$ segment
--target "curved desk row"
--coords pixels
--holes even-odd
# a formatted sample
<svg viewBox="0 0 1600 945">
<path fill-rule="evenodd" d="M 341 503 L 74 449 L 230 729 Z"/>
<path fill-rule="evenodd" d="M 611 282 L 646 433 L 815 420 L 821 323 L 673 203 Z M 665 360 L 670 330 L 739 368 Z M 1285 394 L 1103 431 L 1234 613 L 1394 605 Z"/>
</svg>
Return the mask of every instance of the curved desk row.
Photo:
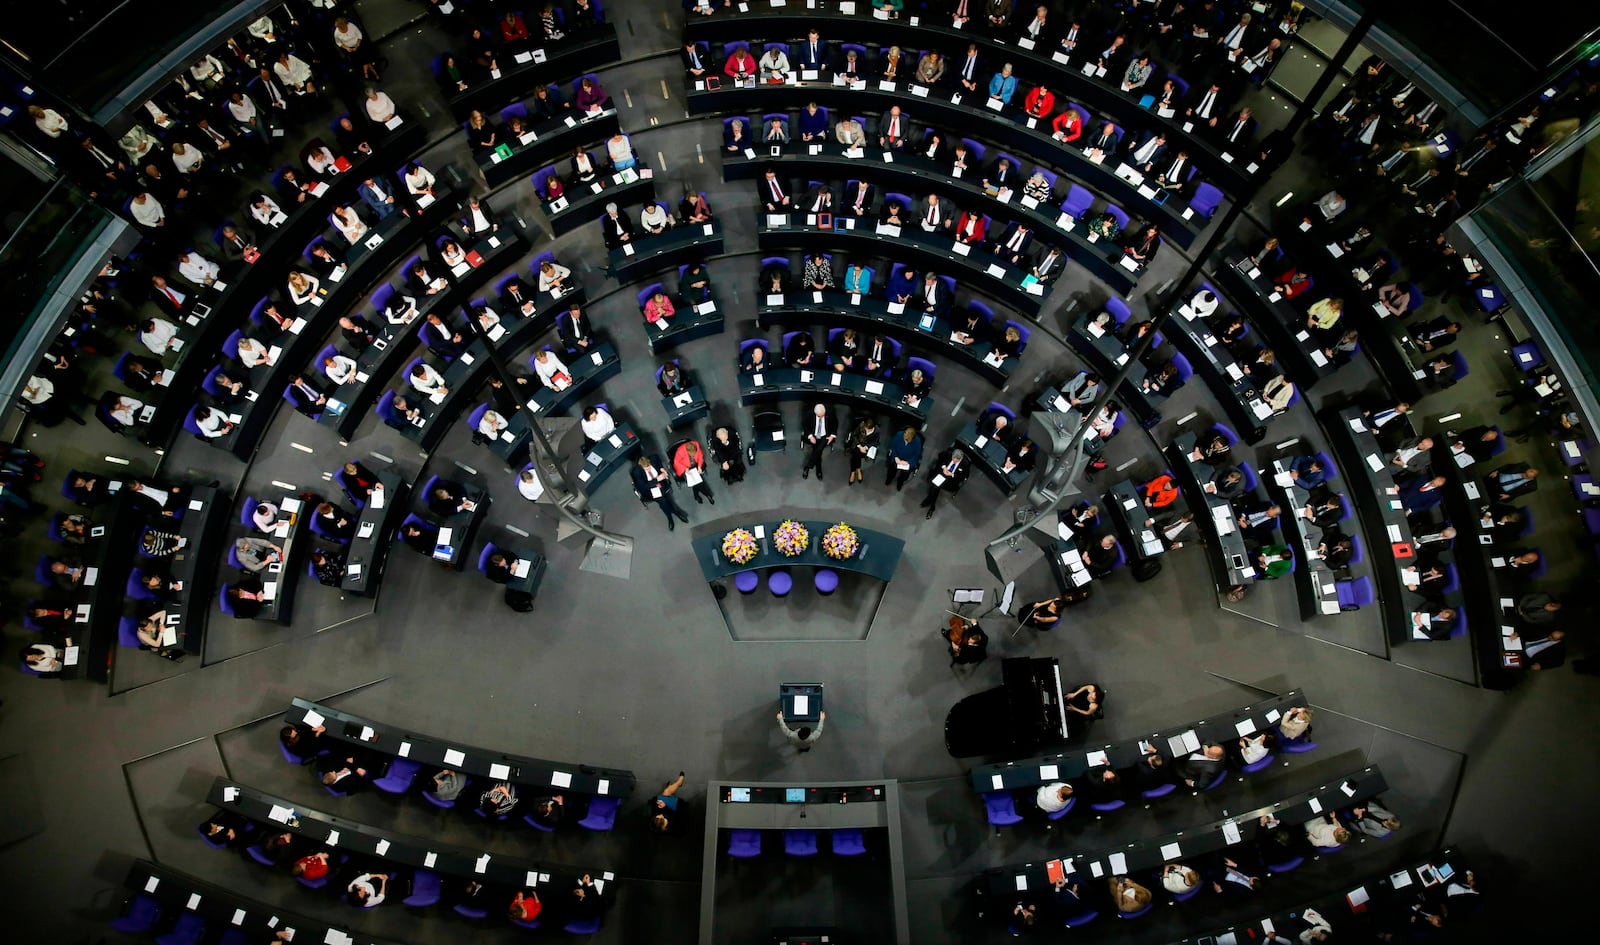
<svg viewBox="0 0 1600 945">
<path fill-rule="evenodd" d="M 1262 398 L 1260 392 L 1266 381 L 1245 373 L 1222 342 L 1217 339 L 1197 313 L 1184 302 L 1166 323 L 1168 334 L 1173 344 L 1189 361 L 1193 369 L 1202 376 L 1208 388 L 1244 441 L 1252 445 L 1261 441 L 1266 435 L 1266 428 L 1278 415 Z"/>
<path fill-rule="evenodd" d="M 847 403 L 870 412 L 885 411 L 908 420 L 920 429 L 926 425 L 934 397 L 921 397 L 915 406 L 910 405 L 899 384 L 849 372 L 803 369 L 777 368 L 754 374 L 740 373 L 739 378 L 741 403 L 748 405 L 784 401 L 829 402 Z"/>
<path fill-rule="evenodd" d="M 849 571 L 886 583 L 892 579 L 904 549 L 904 542 L 888 534 L 851 524 L 860 540 L 856 554 L 847 560 L 838 560 L 824 554 L 821 549 L 822 539 L 827 530 L 839 522 L 799 521 L 810 535 L 806 550 L 794 556 L 781 555 L 774 547 L 772 536 L 783 520 L 774 519 L 758 523 L 743 524 L 733 523 L 692 540 L 692 547 L 707 582 L 715 582 L 745 571 L 769 568 L 799 566 Z M 755 535 L 758 551 L 751 560 L 741 565 L 723 555 L 722 546 L 725 534 L 736 527 L 745 527 Z"/>
<path fill-rule="evenodd" d="M 1169 468 L 1197 522 L 1210 540 L 1205 542 L 1206 556 L 1219 591 L 1252 583 L 1256 577 L 1253 565 L 1249 558 L 1244 539 L 1237 526 L 1237 517 L 1230 503 L 1207 489 L 1218 471 L 1213 467 L 1193 459 L 1190 454 L 1195 450 L 1198 437 L 1195 432 L 1185 432 L 1176 437 L 1164 452 Z"/>
<path fill-rule="evenodd" d="M 438 532 L 431 558 L 456 571 L 462 571 L 471 555 L 476 533 L 486 519 L 493 499 L 487 490 L 467 484 L 463 489 L 463 497 L 472 503 L 471 508 L 463 508 L 444 516 L 436 515 L 428 505 L 429 496 L 423 493 L 428 482 L 419 479 L 415 487 L 416 510 L 413 514 L 429 522 L 437 521 Z"/>
<path fill-rule="evenodd" d="M 1316 279 L 1318 296 L 1344 297 L 1345 303 L 1340 324 L 1356 329 L 1360 334 L 1361 344 L 1389 392 L 1399 399 L 1414 403 L 1423 394 L 1411 361 L 1393 327 L 1395 320 L 1390 316 L 1379 316 L 1373 309 L 1373 293 L 1365 292 L 1349 270 L 1354 259 L 1334 244 L 1318 238 L 1323 233 L 1316 228 L 1303 231 L 1304 221 L 1293 214 L 1296 208 L 1292 205 L 1276 211 L 1274 233 L 1301 268 Z"/>
<path fill-rule="evenodd" d="M 1278 521 L 1283 537 L 1283 543 L 1295 553 L 1293 576 L 1301 621 L 1307 621 L 1318 615 L 1337 615 L 1343 612 L 1336 591 L 1337 574 L 1316 554 L 1322 536 L 1316 526 L 1302 517 L 1300 513 L 1309 499 L 1309 493 L 1295 484 L 1289 476 L 1289 467 L 1283 458 L 1276 458 L 1270 468 L 1263 468 L 1262 483 L 1271 501 L 1280 506 L 1281 512 Z M 1357 569 L 1366 570 L 1364 561 L 1344 569 L 1352 573 Z"/>
<path fill-rule="evenodd" d="M 1514 592 L 1493 564 L 1497 556 L 1493 534 L 1482 526 L 1488 503 L 1479 480 L 1457 464 L 1448 445 L 1440 444 L 1433 449 L 1433 469 L 1448 480 L 1442 497 L 1446 520 L 1457 527 L 1457 535 L 1449 553 L 1449 561 L 1457 567 L 1463 621 L 1468 625 L 1477 662 L 1479 682 L 1488 689 L 1510 689 L 1529 662 L 1522 651 L 1523 624 L 1515 611 L 1520 588 Z"/>
<path fill-rule="evenodd" d="M 764 215 L 758 233 L 758 244 L 763 251 L 794 249 L 831 255 L 836 251 L 849 253 L 859 259 L 889 258 L 919 271 L 935 270 L 940 274 L 965 278 L 971 287 L 1032 319 L 1037 319 L 1044 287 L 1035 282 L 1025 289 L 1022 284 L 1029 271 L 1023 267 L 1009 267 L 997 257 L 981 250 L 957 251 L 952 240 L 910 228 L 880 227 L 875 222 L 857 227 L 854 218 L 835 218 L 838 227 L 827 230 L 819 229 L 802 215 Z"/>
<path fill-rule="evenodd" d="M 1030 789 L 1059 781 L 1069 782 L 1081 777 L 1090 769 L 1102 765 L 1119 770 L 1134 766 L 1145 753 L 1140 743 L 1149 743 L 1170 763 L 1193 752 L 1203 743 L 1233 744 L 1238 738 L 1258 732 L 1274 730 L 1285 712 L 1292 708 L 1307 706 L 1303 690 L 1296 689 L 1278 696 L 1186 724 L 1168 727 L 1150 734 L 1098 746 L 1091 749 L 1077 749 L 1024 760 L 1004 762 L 976 767 L 968 774 L 971 785 L 979 794 L 999 790 Z"/>
<path fill-rule="evenodd" d="M 1093 113 L 1107 115 L 1125 128 L 1136 115 L 1140 125 L 1164 133 L 1170 145 L 1185 148 L 1203 173 L 1229 194 L 1247 191 L 1258 168 L 1249 154 L 1229 155 L 1183 127 L 1189 122 L 1177 115 L 1169 118 L 1138 108 L 1138 96 L 1121 92 L 1117 85 L 1121 77 L 1109 76 L 1102 80 L 1084 76 L 1081 61 L 1069 64 L 1063 55 L 998 38 L 984 30 L 955 29 L 942 13 L 921 24 L 916 16 L 893 20 L 877 20 L 863 3 L 859 14 L 771 5 L 770 0 L 749 0 L 758 15 L 747 17 L 690 17 L 684 32 L 684 41 L 709 42 L 753 41 L 753 31 L 769 39 L 785 41 L 806 36 L 808 29 L 817 28 L 826 39 L 862 44 L 897 45 L 910 52 L 904 63 L 908 72 L 915 69 L 918 49 L 937 48 L 945 54 L 947 77 L 969 44 L 977 44 L 984 68 L 980 88 L 984 87 L 1003 62 L 1012 62 L 1016 76 L 1036 84 L 1043 83 L 1060 97 L 1088 108 Z M 1161 86 L 1154 75 L 1148 89 L 1153 93 Z"/>
<path fill-rule="evenodd" d="M 398 945 L 393 940 L 380 938 L 343 926 L 334 925 L 285 910 L 277 906 L 246 898 L 229 889 L 143 859 L 137 859 L 130 868 L 122 885 L 136 896 L 150 899 L 159 904 L 165 915 L 192 915 L 205 922 L 209 930 L 236 929 L 244 938 L 235 940 L 226 932 L 214 941 L 272 942 L 279 932 L 290 932 L 304 944 L 341 942 L 347 945 Z"/>
<path fill-rule="evenodd" d="M 1129 360 L 1131 351 L 1116 332 L 1090 328 L 1094 313 L 1086 312 L 1071 325 L 1066 337 L 1068 343 L 1100 378 L 1113 378 Z M 1128 367 L 1129 374 L 1118 392 L 1118 402 L 1130 408 L 1142 424 L 1157 416 L 1155 407 L 1142 387 L 1149 373 L 1145 363 L 1141 360 Z M 1060 398 L 1060 391 L 1052 386 L 1039 396 L 1039 402 L 1063 411 L 1066 400 Z"/>
<path fill-rule="evenodd" d="M 721 254 L 723 250 L 723 236 L 720 222 L 713 221 L 705 224 L 678 224 L 659 234 L 638 235 L 608 252 L 607 273 L 621 284 L 635 280 L 643 275 Z"/>
<path fill-rule="evenodd" d="M 1355 770 L 1320 787 L 1185 830 L 1090 852 L 1073 851 L 1070 857 L 987 870 L 985 886 L 996 895 L 1013 896 L 1020 890 L 1048 890 L 1051 885 L 1048 875 L 1051 864 L 1058 863 L 1066 875 L 1082 879 L 1127 875 L 1154 870 L 1166 863 L 1189 859 L 1249 841 L 1259 832 L 1259 817 L 1270 813 L 1289 830 L 1324 813 L 1347 808 L 1382 794 L 1388 785 L 1376 766 Z"/>
<path fill-rule="evenodd" d="M 1274 350 L 1285 373 L 1301 391 L 1308 391 L 1340 367 L 1328 358 L 1319 342 L 1306 328 L 1305 317 L 1268 284 L 1259 281 L 1263 277 L 1258 269 L 1240 270 L 1237 265 L 1224 263 L 1215 267 L 1211 274 L 1224 297 L 1235 305 L 1242 316 L 1259 331 L 1266 345 Z M 1256 278 L 1249 275 L 1252 271 L 1257 273 Z"/>
<path fill-rule="evenodd" d="M 352 309 L 371 287 L 382 282 L 382 272 L 396 266 L 413 248 L 423 221 L 395 213 L 372 228 L 366 241 L 352 248 L 347 257 L 347 270 L 338 283 L 327 290 L 326 296 L 314 296 L 312 300 L 295 308 L 296 322 L 271 340 L 256 338 L 276 353 L 272 363 L 247 369 L 249 389 L 255 396 L 232 408 L 229 417 L 235 428 L 219 437 L 203 438 L 208 445 L 228 451 L 247 461 L 257 448 L 261 437 L 283 400 L 280 395 L 290 380 L 313 355 L 340 315 Z M 246 322 L 241 330 L 247 335 L 265 333 Z M 219 351 L 222 358 L 237 363 L 237 352 Z"/>
<path fill-rule="evenodd" d="M 589 30 L 571 34 L 562 41 L 519 53 L 498 64 L 501 68 L 499 76 L 469 83 L 466 89 L 447 90 L 447 100 L 452 113 L 458 120 L 466 118 L 472 110 L 493 110 L 501 105 L 529 97 L 537 85 L 556 82 L 622 61 L 615 25 L 602 23 Z"/>
<path fill-rule="evenodd" d="M 977 434 L 977 424 L 973 422 L 965 425 L 955 436 L 954 443 L 972 459 L 980 470 L 1007 496 L 1014 494 L 1028 478 L 1031 472 L 1019 469 L 1008 472 L 1003 468 L 1008 456 L 1005 446 L 994 440 Z"/>
<path fill-rule="evenodd" d="M 248 218 L 248 212 L 234 219 L 245 221 L 258 231 L 260 256 L 253 265 L 240 260 L 225 267 L 220 281 L 226 289 L 201 291 L 197 300 L 209 310 L 203 315 L 195 308 L 185 323 L 199 328 L 170 369 L 172 378 L 141 434 L 142 443 L 160 449 L 169 449 L 194 401 L 193 395 L 214 363 L 212 355 L 233 330 L 247 326 L 247 314 L 256 301 L 285 280 L 287 267 L 300 258 L 306 244 L 329 227 L 327 216 L 336 207 L 353 202 L 358 184 L 368 177 L 382 177 L 394 187 L 391 173 L 425 142 L 426 133 L 419 122 L 408 122 L 381 141 L 375 140 L 372 153 L 348 155 L 353 167 L 334 178 L 321 197 L 311 198 L 284 211 L 288 218 L 278 228 L 266 229 Z M 396 201 L 409 201 L 402 187 L 395 190 Z"/>
<path fill-rule="evenodd" d="M 409 484 L 393 469 L 377 473 L 381 489 L 374 492 L 360 510 L 356 532 L 346 547 L 346 562 L 345 573 L 339 586 L 341 591 L 368 597 L 376 597 L 394 534 L 405 513 L 409 496 Z"/>
<path fill-rule="evenodd" d="M 587 872 L 609 888 L 615 876 L 609 872 L 550 864 L 519 857 L 396 834 L 321 811 L 218 777 L 208 793 L 207 802 L 220 810 L 234 812 L 274 832 L 286 832 L 318 845 L 411 869 L 421 869 L 459 879 L 499 885 L 511 889 L 557 883 L 565 886 Z"/>
<path fill-rule="evenodd" d="M 584 445 L 577 471 L 571 476 L 579 482 L 579 487 L 586 495 L 592 495 L 604 481 L 642 452 L 642 440 L 629 422 L 617 421 L 614 431 L 602 441 Z"/>
<path fill-rule="evenodd" d="M 518 139 L 510 139 L 503 142 L 512 151 L 508 157 L 491 150 L 477 152 L 476 163 L 491 192 L 556 162 L 571 156 L 578 147 L 596 142 L 603 142 L 621 131 L 615 108 L 608 107 L 593 115 L 576 113 L 550 119 L 529 127 L 527 132 Z M 502 125 L 500 134 L 510 134 Z"/>
<path fill-rule="evenodd" d="M 1405 596 L 1406 571 L 1416 568 L 1415 544 L 1399 493 L 1388 471 L 1393 468 L 1389 460 L 1395 451 L 1382 449 L 1357 407 L 1340 409 L 1326 408 L 1317 415 L 1334 459 L 1346 475 L 1349 495 L 1357 512 L 1367 543 L 1377 587 L 1377 603 L 1390 644 L 1400 644 L 1412 639 L 1411 612 Z"/>
<path fill-rule="evenodd" d="M 660 354 L 690 341 L 723 333 L 725 320 L 713 290 L 711 299 L 695 304 L 688 313 L 680 309 L 670 318 L 662 318 L 653 324 L 645 322 L 645 330 L 652 354 Z"/>
<path fill-rule="evenodd" d="M 273 531 L 263 533 L 253 526 L 231 526 L 229 543 L 240 537 L 264 538 L 282 548 L 281 562 L 272 564 L 255 575 L 260 579 L 265 599 L 252 619 L 288 625 L 291 621 L 294 590 L 315 541 L 308 528 L 319 499 L 302 500 L 292 493 L 275 498 L 275 503 L 280 513 Z"/>
<path fill-rule="evenodd" d="M 130 574 L 142 533 L 142 518 L 120 485 L 109 501 L 95 509 L 96 527 L 104 529 L 100 536 L 84 546 L 77 556 L 86 569 L 84 578 L 68 599 L 75 612 L 74 622 L 64 635 L 72 638 L 75 646 L 64 651 L 61 678 L 75 678 L 81 674 L 99 683 L 109 679 L 114 649 L 119 639 L 119 625 L 125 599 L 125 583 Z"/>
<path fill-rule="evenodd" d="M 1131 480 L 1123 479 L 1113 484 L 1101 498 L 1101 508 L 1110 519 L 1119 540 L 1130 557 L 1137 562 L 1161 556 L 1167 549 L 1154 528 L 1146 526 L 1146 519 L 1154 519 L 1154 512 L 1145 508 L 1140 490 Z M 1173 507 L 1162 511 L 1177 511 Z"/>
<path fill-rule="evenodd" d="M 599 767 L 587 764 L 554 761 L 479 748 L 400 729 L 309 700 L 294 698 L 283 719 L 287 724 L 326 725 L 324 737 L 393 758 L 404 758 L 422 766 L 425 772 L 448 768 L 485 781 L 504 781 L 533 790 L 552 789 L 620 798 L 632 795 L 637 783 L 632 771 Z"/>
<path fill-rule="evenodd" d="M 636 173 L 614 173 L 581 189 L 575 184 L 571 184 L 566 195 L 553 201 L 543 201 L 540 205 L 555 236 L 568 234 L 582 225 L 595 223 L 604 212 L 607 203 L 615 202 L 622 214 L 633 212 L 636 221 L 639 205 L 656 200 L 653 169 L 641 166 Z"/>
<path fill-rule="evenodd" d="M 821 323 L 828 328 L 851 327 L 870 334 L 879 332 L 907 343 L 924 346 L 974 372 L 997 387 L 1004 387 L 1019 359 L 1015 357 L 1004 358 L 997 363 L 993 355 L 993 345 L 986 341 L 964 346 L 952 339 L 954 328 L 946 318 L 908 309 L 904 303 L 890 303 L 886 299 L 832 290 L 803 290 L 797 292 L 762 295 L 756 309 L 758 327 L 765 329 L 775 325 L 795 327 Z"/>
<path fill-rule="evenodd" d="M 571 371 L 572 381 L 564 390 L 557 391 L 541 386 L 526 403 L 527 410 L 520 410 L 508 420 L 508 427 L 488 447 L 509 464 L 526 454 L 532 434 L 529 412 L 541 416 L 556 416 L 566 412 L 606 380 L 619 374 L 621 369 L 620 355 L 611 343 L 601 343 L 595 350 L 566 362 Z"/>
<path fill-rule="evenodd" d="M 979 172 L 953 180 L 944 165 L 910 153 L 894 155 L 892 163 L 881 161 L 882 150 L 875 148 L 856 160 L 837 153 L 839 145 L 813 145 L 825 153 L 811 154 L 786 154 L 775 159 L 724 154 L 724 179 L 756 180 L 767 167 L 811 180 L 838 180 L 861 179 L 914 196 L 935 193 L 952 199 L 960 209 L 980 212 L 992 219 L 984 243 L 998 243 L 1006 229 L 1000 224 L 1010 221 L 1024 224 L 1046 242 L 1059 246 L 1065 258 L 1083 266 L 1091 275 L 1111 286 L 1118 295 L 1129 295 L 1139 276 L 1116 262 L 1123 255 L 1121 247 L 1103 240 L 1088 241 L 1085 230 L 1061 207 L 1041 203 L 1020 195 L 1020 189 L 1003 199 L 984 193 Z M 843 205 L 843 189 L 835 192 L 836 217 L 851 215 Z M 918 219 L 920 205 L 913 203 L 906 216 L 912 222 Z M 954 218 L 945 238 L 954 242 Z"/>
<path fill-rule="evenodd" d="M 197 486 L 188 493 L 186 501 L 187 510 L 178 525 L 177 534 L 186 541 L 185 547 L 167 559 L 166 569 L 169 577 L 183 588 L 182 598 L 165 603 L 168 625 L 174 628 L 179 644 L 191 655 L 201 654 L 219 560 L 227 555 L 221 544 L 228 522 L 228 496 L 217 487 Z"/>
<path fill-rule="evenodd" d="M 317 418 L 318 422 L 335 428 L 342 439 L 349 440 L 369 413 L 384 387 L 415 352 L 428 314 L 438 312 L 447 326 L 451 325 L 451 311 L 459 307 L 465 309 L 473 297 L 490 279 L 527 250 L 520 233 L 494 234 L 469 244 L 462 240 L 464 250 L 481 258 L 480 265 L 448 273 L 449 287 L 441 292 L 418 300 L 418 315 L 410 323 L 392 325 L 380 310 L 374 310 L 372 320 L 379 336 L 374 344 L 354 357 L 358 368 L 356 379 L 328 393 L 329 403 Z M 325 376 L 320 363 L 311 363 L 304 372 L 307 377 Z M 464 338 L 472 335 L 470 326 L 459 325 Z M 409 290 L 403 286 L 397 293 L 403 296 Z M 329 343 L 336 348 L 340 347 L 336 340 Z M 549 296 L 542 293 L 540 302 Z"/>
</svg>

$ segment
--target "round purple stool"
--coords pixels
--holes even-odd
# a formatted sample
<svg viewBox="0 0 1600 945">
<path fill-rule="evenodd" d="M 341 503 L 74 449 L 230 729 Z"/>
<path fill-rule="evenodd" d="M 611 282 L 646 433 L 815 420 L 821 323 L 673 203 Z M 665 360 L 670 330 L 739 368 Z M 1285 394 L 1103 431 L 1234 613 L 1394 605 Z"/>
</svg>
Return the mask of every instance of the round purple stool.
<svg viewBox="0 0 1600 945">
<path fill-rule="evenodd" d="M 760 585 L 760 578 L 756 571 L 751 570 L 737 573 L 734 578 L 734 585 L 741 594 L 752 594 Z"/>
<path fill-rule="evenodd" d="M 788 595 L 792 588 L 792 579 L 788 570 L 773 570 L 768 577 L 768 588 L 774 597 L 783 597 Z"/>
<path fill-rule="evenodd" d="M 818 593 L 825 596 L 832 594 L 839 586 L 839 576 L 834 570 L 823 568 L 815 570 L 814 579 L 814 585 Z"/>
</svg>

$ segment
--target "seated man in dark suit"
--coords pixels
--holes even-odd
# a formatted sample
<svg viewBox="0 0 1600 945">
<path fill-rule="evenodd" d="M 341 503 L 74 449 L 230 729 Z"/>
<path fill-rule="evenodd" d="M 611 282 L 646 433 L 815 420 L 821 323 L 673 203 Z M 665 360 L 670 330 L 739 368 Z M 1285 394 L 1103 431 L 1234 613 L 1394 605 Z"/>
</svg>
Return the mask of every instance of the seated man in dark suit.
<svg viewBox="0 0 1600 945">
<path fill-rule="evenodd" d="M 513 576 L 512 568 L 514 561 L 502 553 L 498 552 L 491 555 L 485 567 L 485 574 L 492 582 L 503 585 L 509 583 Z"/>
<path fill-rule="evenodd" d="M 874 207 L 875 193 L 874 185 L 859 180 L 849 182 L 846 188 L 843 198 L 839 203 L 840 212 L 860 217 L 872 215 Z"/>
<path fill-rule="evenodd" d="M 1537 487 L 1538 470 L 1525 463 L 1512 463 L 1490 471 L 1485 478 L 1488 493 L 1494 500 L 1504 501 L 1533 492 Z"/>
<path fill-rule="evenodd" d="M 529 316 L 535 311 L 536 303 L 536 294 L 519 276 L 507 282 L 500 295 L 501 307 L 503 311 L 507 311 L 519 316 Z"/>
<path fill-rule="evenodd" d="M 784 354 L 785 360 L 789 367 L 794 368 L 814 366 L 815 352 L 814 341 L 809 331 L 801 331 L 792 338 L 786 348 Z"/>
<path fill-rule="evenodd" d="M 808 478 L 811 470 L 815 467 L 819 481 L 823 478 L 821 460 L 828 447 L 837 439 L 839 426 L 837 416 L 825 404 L 815 404 L 802 416 L 801 427 L 804 432 L 804 440 L 806 455 L 802 468 L 802 478 Z"/>
<path fill-rule="evenodd" d="M 942 451 L 929 471 L 929 489 L 920 506 L 926 509 L 926 518 L 931 518 L 935 511 L 939 495 L 943 491 L 953 494 L 958 493 L 968 476 L 972 465 L 965 452 L 952 446 Z"/>
<path fill-rule="evenodd" d="M 448 517 L 460 512 L 471 511 L 476 508 L 476 504 L 468 497 L 466 487 L 455 481 L 440 478 L 426 498 L 427 506 L 434 515 L 441 517 Z"/>
<path fill-rule="evenodd" d="M 353 750 L 346 751 L 341 747 L 318 759 L 319 782 L 340 794 L 350 794 L 365 790 L 369 786 L 377 766 L 367 759 L 364 753 Z"/>
<path fill-rule="evenodd" d="M 368 500 L 375 489 L 382 488 L 377 475 L 356 460 L 345 463 L 336 477 L 349 496 L 364 502 Z"/>
<path fill-rule="evenodd" d="M 1126 787 L 1120 775 L 1108 765 L 1097 765 L 1089 769 L 1084 775 L 1083 792 L 1090 804 L 1103 804 L 1123 800 L 1126 792 Z"/>
<path fill-rule="evenodd" d="M 431 557 L 438 544 L 437 540 L 439 532 L 436 527 L 423 523 L 411 523 L 403 526 L 400 532 L 400 538 L 406 545 L 422 555 Z"/>
<path fill-rule="evenodd" d="M 321 741 L 321 736 L 326 732 L 326 727 L 322 725 L 312 727 L 299 723 L 293 723 L 284 726 L 279 732 L 280 743 L 285 750 L 299 758 L 303 765 L 314 758 L 326 747 Z"/>
<path fill-rule="evenodd" d="M 425 345 L 440 357 L 453 360 L 465 350 L 467 343 L 463 333 L 447 325 L 438 312 L 430 312 L 426 317 L 426 323 L 422 331 L 422 339 Z"/>
<path fill-rule="evenodd" d="M 1108 533 L 1092 544 L 1082 553 L 1088 570 L 1093 577 L 1102 578 L 1110 574 L 1115 567 L 1118 557 L 1118 544 L 1114 535 Z"/>
<path fill-rule="evenodd" d="M 1408 515 L 1429 510 L 1437 507 L 1442 503 L 1447 480 L 1442 475 L 1429 478 L 1423 476 L 1416 476 L 1405 481 L 1399 488 L 1399 498 Z"/>
<path fill-rule="evenodd" d="M 307 416 L 314 416 L 327 404 L 327 397 L 321 390 L 301 374 L 296 374 L 291 377 L 286 390 L 296 410 Z"/>
<path fill-rule="evenodd" d="M 1010 419 L 1002 411 L 987 411 L 981 416 L 976 425 L 978 434 L 1005 445 L 1010 442 L 1017 429 Z"/>
<path fill-rule="evenodd" d="M 792 206 L 792 201 L 789 186 L 779 180 L 774 170 L 768 167 L 757 187 L 758 197 L 768 213 L 782 213 Z"/>
<path fill-rule="evenodd" d="M 1202 744 L 1201 749 L 1176 762 L 1176 767 L 1179 779 L 1190 788 L 1201 789 L 1210 785 L 1225 768 L 1225 747 L 1214 742 Z"/>
<path fill-rule="evenodd" d="M 354 533 L 356 526 L 356 517 L 339 508 L 330 502 L 321 502 L 314 512 L 316 524 L 326 535 L 341 541 L 348 540 Z"/>
<path fill-rule="evenodd" d="M 253 574 L 245 574 L 232 584 L 227 586 L 224 592 L 237 619 L 252 619 L 259 614 L 267 602 L 264 597 L 263 584 L 259 577 Z"/>
</svg>

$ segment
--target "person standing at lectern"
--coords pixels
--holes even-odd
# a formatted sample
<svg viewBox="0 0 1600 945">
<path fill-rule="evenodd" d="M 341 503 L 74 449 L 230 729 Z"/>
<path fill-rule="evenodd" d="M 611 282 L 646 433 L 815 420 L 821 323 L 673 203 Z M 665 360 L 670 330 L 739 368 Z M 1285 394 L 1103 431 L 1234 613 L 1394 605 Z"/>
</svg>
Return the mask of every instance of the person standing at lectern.
<svg viewBox="0 0 1600 945">
<path fill-rule="evenodd" d="M 799 753 L 809 752 L 811 746 L 821 736 L 826 718 L 826 711 L 820 713 L 815 729 L 808 725 L 803 725 L 797 729 L 792 729 L 785 720 L 781 708 L 776 717 L 780 728 L 788 740 L 797 746 Z"/>
</svg>

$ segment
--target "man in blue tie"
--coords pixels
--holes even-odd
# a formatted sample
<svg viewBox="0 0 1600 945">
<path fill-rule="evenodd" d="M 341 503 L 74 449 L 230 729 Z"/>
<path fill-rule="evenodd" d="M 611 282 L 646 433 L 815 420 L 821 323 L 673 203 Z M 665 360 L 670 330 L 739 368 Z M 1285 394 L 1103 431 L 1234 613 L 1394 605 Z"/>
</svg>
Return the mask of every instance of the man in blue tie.
<svg viewBox="0 0 1600 945">
<path fill-rule="evenodd" d="M 809 30 L 807 39 L 804 43 L 798 44 L 798 56 L 799 66 L 803 70 L 827 71 L 827 44 L 819 38 L 818 29 L 813 28 Z"/>
</svg>

